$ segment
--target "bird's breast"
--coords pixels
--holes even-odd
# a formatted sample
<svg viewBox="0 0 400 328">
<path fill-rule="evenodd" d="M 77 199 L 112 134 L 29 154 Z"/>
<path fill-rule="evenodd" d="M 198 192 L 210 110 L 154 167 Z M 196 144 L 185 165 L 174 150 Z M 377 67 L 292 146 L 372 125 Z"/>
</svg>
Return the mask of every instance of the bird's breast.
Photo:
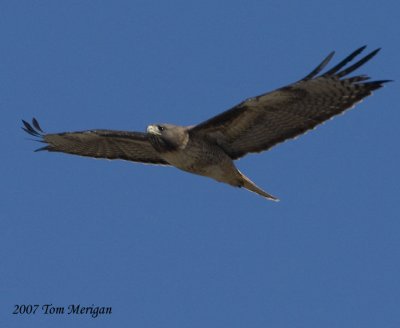
<svg viewBox="0 0 400 328">
<path fill-rule="evenodd" d="M 232 170 L 236 170 L 232 160 L 222 149 L 215 145 L 202 142 L 189 142 L 185 148 L 173 151 L 161 153 L 161 156 L 170 164 L 180 169 L 191 173 L 211 177 L 218 180 Z"/>
</svg>

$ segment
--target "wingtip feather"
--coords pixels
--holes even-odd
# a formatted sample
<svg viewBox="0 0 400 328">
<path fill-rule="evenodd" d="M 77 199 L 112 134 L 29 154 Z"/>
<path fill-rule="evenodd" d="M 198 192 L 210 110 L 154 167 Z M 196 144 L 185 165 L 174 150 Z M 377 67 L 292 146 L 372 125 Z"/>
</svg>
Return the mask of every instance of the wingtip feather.
<svg viewBox="0 0 400 328">
<path fill-rule="evenodd" d="M 40 126 L 36 118 L 33 118 L 32 121 L 33 126 L 39 131 L 43 133 L 43 131 Z"/>
<path fill-rule="evenodd" d="M 51 150 L 50 149 L 50 147 L 49 146 L 45 146 L 34 150 L 34 152 L 47 151 Z"/>
<path fill-rule="evenodd" d="M 43 137 L 44 133 L 40 126 L 38 122 L 34 117 L 32 120 L 32 125 L 26 121 L 22 119 L 23 126 L 22 129 L 27 133 L 33 136 L 38 137 Z"/>
<path fill-rule="evenodd" d="M 377 48 L 356 62 L 352 65 L 345 69 L 341 71 L 339 71 L 344 65 L 342 66 L 334 72 L 338 78 L 344 77 L 354 71 L 377 55 L 381 48 Z M 355 56 L 351 58 L 351 60 L 354 59 Z M 346 62 L 346 63 L 347 64 L 349 61 Z M 351 56 L 350 54 L 349 58 Z"/>
<path fill-rule="evenodd" d="M 365 46 L 360 47 L 354 51 L 349 55 L 333 67 L 320 76 L 326 77 L 333 76 L 340 78 L 352 72 L 364 64 L 377 55 L 381 48 L 377 48 L 355 63 L 347 68 L 340 71 L 343 68 L 356 57 L 362 53 L 366 49 L 367 45 L 363 45 Z M 302 79 L 302 81 L 306 81 L 312 79 L 318 75 L 327 65 L 330 61 L 335 53 L 336 52 L 332 51 L 312 72 Z"/>
<path fill-rule="evenodd" d="M 313 70 L 307 76 L 302 79 L 302 81 L 306 81 L 311 79 L 321 72 L 331 60 L 335 54 L 335 51 L 333 51 L 326 57 L 325 57 L 323 61 Z"/>
</svg>

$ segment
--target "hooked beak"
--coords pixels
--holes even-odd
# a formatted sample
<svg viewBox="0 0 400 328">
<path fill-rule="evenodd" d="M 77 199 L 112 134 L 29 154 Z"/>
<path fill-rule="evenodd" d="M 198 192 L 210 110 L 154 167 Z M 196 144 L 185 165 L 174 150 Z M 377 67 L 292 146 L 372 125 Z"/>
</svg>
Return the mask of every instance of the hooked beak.
<svg viewBox="0 0 400 328">
<path fill-rule="evenodd" d="M 147 133 L 155 135 L 161 135 L 160 131 L 159 130 L 157 127 L 158 126 L 153 125 L 149 125 L 147 128 Z"/>
</svg>

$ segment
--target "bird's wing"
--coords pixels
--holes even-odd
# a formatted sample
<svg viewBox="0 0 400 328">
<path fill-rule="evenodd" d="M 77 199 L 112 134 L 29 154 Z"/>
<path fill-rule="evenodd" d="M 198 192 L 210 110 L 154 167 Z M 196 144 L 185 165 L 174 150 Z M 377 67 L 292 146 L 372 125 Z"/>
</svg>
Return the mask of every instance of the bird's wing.
<svg viewBox="0 0 400 328">
<path fill-rule="evenodd" d="M 53 152 L 60 152 L 90 157 L 113 159 L 119 159 L 150 164 L 155 164 L 168 165 L 168 163 L 161 159 L 157 151 L 153 148 L 148 139 L 147 134 L 138 132 L 115 131 L 109 130 L 91 130 L 76 132 L 68 132 L 52 134 L 47 134 L 42 131 L 36 119 L 32 119 L 32 125 L 23 120 L 23 130 L 32 135 L 39 138 L 41 142 L 47 144 L 46 146 L 36 150 L 38 151 L 45 150 Z"/>
<path fill-rule="evenodd" d="M 229 110 L 191 128 L 188 133 L 195 134 L 200 134 L 204 137 L 215 142 L 221 147 L 234 159 L 241 157 L 248 153 L 264 151 L 279 143 L 302 134 L 334 116 L 339 114 L 350 108 L 367 96 L 371 94 L 373 90 L 380 88 L 388 80 L 368 81 L 369 77 L 365 75 L 346 77 L 352 72 L 374 57 L 380 49 L 373 51 L 354 64 L 346 68 L 343 68 L 366 48 L 365 46 L 356 50 L 334 67 L 323 74 L 318 75 L 333 57 L 334 52 L 328 55 L 321 64 L 316 67 L 312 72 L 300 81 L 274 91 L 246 100 Z"/>
</svg>

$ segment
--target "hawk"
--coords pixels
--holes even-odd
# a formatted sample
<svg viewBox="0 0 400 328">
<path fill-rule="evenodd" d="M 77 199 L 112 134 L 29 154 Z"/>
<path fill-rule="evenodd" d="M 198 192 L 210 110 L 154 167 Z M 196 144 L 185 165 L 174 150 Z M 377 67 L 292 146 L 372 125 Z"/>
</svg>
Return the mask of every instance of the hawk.
<svg viewBox="0 0 400 328">
<path fill-rule="evenodd" d="M 366 46 L 356 50 L 332 68 L 321 74 L 321 72 L 332 58 L 335 52 L 330 53 L 312 72 L 299 81 L 273 91 L 246 100 L 224 112 L 197 125 L 189 126 L 179 126 L 171 124 L 150 124 L 145 132 L 114 131 L 98 129 L 74 132 L 67 132 L 50 134 L 44 133 L 36 119 L 30 124 L 23 120 L 23 129 L 47 145 L 36 151 L 44 150 L 98 158 L 119 159 L 149 164 L 173 166 L 187 172 L 211 178 L 235 187 L 242 187 L 268 199 L 277 201 L 278 199 L 260 188 L 236 168 L 234 161 L 248 154 L 264 151 L 288 139 L 294 138 L 352 107 L 377 89 L 381 88 L 387 80 L 369 81 L 369 77 L 365 75 L 347 76 L 375 56 L 381 49 L 376 49 L 351 65 L 347 65 L 364 50 Z"/>
</svg>

